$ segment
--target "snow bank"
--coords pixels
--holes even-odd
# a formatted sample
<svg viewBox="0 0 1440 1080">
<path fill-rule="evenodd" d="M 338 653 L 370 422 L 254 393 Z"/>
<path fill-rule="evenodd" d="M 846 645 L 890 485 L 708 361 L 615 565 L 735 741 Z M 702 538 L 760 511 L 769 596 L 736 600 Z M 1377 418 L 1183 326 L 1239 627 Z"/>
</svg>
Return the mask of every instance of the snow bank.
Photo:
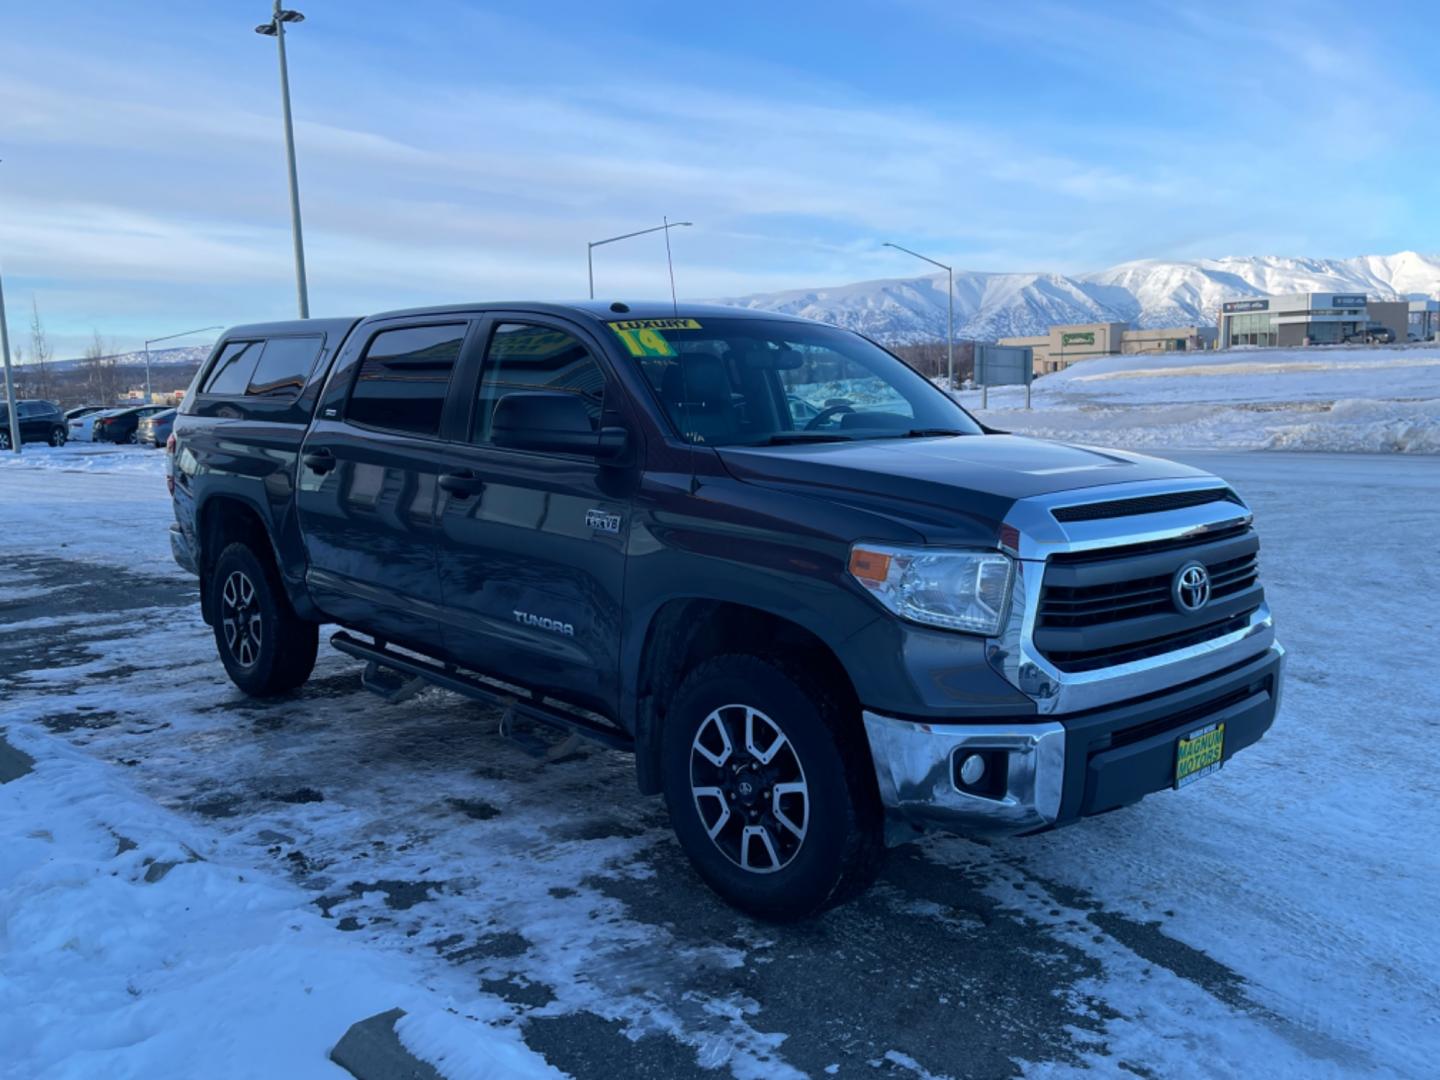
<svg viewBox="0 0 1440 1080">
<path fill-rule="evenodd" d="M 135 473 L 164 477 L 166 456 L 162 450 L 150 446 L 101 444 L 73 442 L 57 448 L 46 445 L 25 443 L 19 455 L 12 452 L 0 453 L 0 471 L 7 469 L 50 469 L 70 472 Z"/>
<path fill-rule="evenodd" d="M 1095 358 L 1034 381 L 1031 410 L 1024 409 L 1024 387 L 992 388 L 986 409 L 980 410 L 980 391 L 960 391 L 955 397 L 993 427 L 1038 437 L 1139 449 L 1183 448 L 1258 449 L 1384 453 L 1440 453 L 1440 348 L 1430 345 L 1389 348 L 1236 349 L 1222 352 L 1130 355 Z"/>
<path fill-rule="evenodd" d="M 34 773 L 0 787 L 0 1034 L 6 1069 L 25 1077 L 335 1077 L 328 1053 L 352 1022 L 397 1006 L 407 1010 L 406 1040 L 417 1054 L 443 1056 L 463 1041 L 471 1076 L 558 1077 L 515 1031 L 494 1022 L 509 1014 L 498 998 L 487 1016 L 476 1017 L 477 995 L 467 988 L 464 1017 L 446 1011 L 446 1001 L 408 957 L 355 946 L 310 908 L 306 894 L 248 867 L 230 863 L 206 833 L 135 792 L 117 771 L 28 726 L 11 728 L 6 737 L 37 759 Z"/>
</svg>

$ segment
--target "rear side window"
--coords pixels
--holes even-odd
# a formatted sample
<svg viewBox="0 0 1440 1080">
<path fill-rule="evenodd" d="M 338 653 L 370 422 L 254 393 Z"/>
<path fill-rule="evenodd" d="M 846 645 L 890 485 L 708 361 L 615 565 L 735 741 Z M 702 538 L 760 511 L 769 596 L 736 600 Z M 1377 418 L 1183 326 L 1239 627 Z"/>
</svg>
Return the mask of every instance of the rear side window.
<svg viewBox="0 0 1440 1080">
<path fill-rule="evenodd" d="M 586 347 L 570 333 L 545 326 L 505 323 L 496 328 L 488 350 L 479 386 L 474 441 L 484 443 L 491 441 L 491 422 L 496 404 L 506 393 L 530 391 L 562 391 L 576 395 L 584 404 L 593 425 L 598 426 L 603 406 L 604 375 Z"/>
<path fill-rule="evenodd" d="M 414 327 L 381 332 L 372 341 L 358 371 L 345 417 L 350 421 L 372 427 L 422 435 L 438 436 L 443 406 L 453 370 L 461 352 L 468 325 L 462 324 Z"/>
<path fill-rule="evenodd" d="M 244 394 L 259 361 L 263 342 L 229 342 L 223 348 L 213 367 L 202 392 L 208 394 L 238 396 Z"/>
<path fill-rule="evenodd" d="M 300 393 L 318 357 L 323 340 L 320 336 L 275 338 L 270 339 L 265 344 L 250 379 L 246 393 L 253 396 L 294 396 Z"/>
</svg>

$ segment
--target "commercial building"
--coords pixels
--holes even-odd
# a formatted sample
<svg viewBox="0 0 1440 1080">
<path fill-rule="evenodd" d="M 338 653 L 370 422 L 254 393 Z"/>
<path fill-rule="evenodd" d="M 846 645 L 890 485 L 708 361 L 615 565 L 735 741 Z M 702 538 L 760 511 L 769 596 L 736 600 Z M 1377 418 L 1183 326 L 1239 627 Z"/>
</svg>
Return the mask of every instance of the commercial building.
<svg viewBox="0 0 1440 1080">
<path fill-rule="evenodd" d="M 1121 322 L 1062 325 L 1052 327 L 1047 335 L 1001 338 L 999 344 L 1009 346 L 1028 346 L 1034 350 L 1034 371 L 1036 376 L 1064 369 L 1074 362 L 1099 356 L 1136 353 L 1190 351 L 1213 347 L 1216 331 L 1212 328 L 1194 326 L 1144 329 L 1134 329 Z"/>
<path fill-rule="evenodd" d="M 1440 301 L 1432 299 L 1410 301 L 1408 305 L 1407 320 L 1407 338 L 1412 341 L 1429 341 L 1440 338 Z"/>
<path fill-rule="evenodd" d="M 1288 346 L 1341 343 L 1354 334 L 1362 334 L 1371 322 L 1389 327 L 1397 341 L 1406 341 L 1409 330 L 1409 301 L 1374 301 L 1362 294 L 1340 293 L 1304 293 L 1291 295 L 1240 299 L 1222 303 L 1219 347 L 1226 348 L 1237 345 Z"/>
</svg>

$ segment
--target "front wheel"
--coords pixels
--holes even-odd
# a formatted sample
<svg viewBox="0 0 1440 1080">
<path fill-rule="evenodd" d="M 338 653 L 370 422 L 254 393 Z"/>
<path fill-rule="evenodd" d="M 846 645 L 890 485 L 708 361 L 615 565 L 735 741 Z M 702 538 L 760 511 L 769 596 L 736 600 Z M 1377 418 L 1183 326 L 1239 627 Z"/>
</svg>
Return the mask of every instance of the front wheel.
<svg viewBox="0 0 1440 1080">
<path fill-rule="evenodd" d="M 867 746 L 859 721 L 804 673 L 757 657 L 730 654 L 702 663 L 683 680 L 667 715 L 663 747 L 665 796 L 676 835 L 699 875 L 729 903 L 756 916 L 779 921 L 804 918 L 858 894 L 873 881 L 883 856 L 883 818 Z"/>
<path fill-rule="evenodd" d="M 270 559 L 256 554 L 246 543 L 236 542 L 224 548 L 215 564 L 210 584 L 214 635 L 221 659 L 233 683 L 251 697 L 268 697 L 303 685 L 313 669 L 318 649 L 318 625 L 300 618 L 291 606 Z"/>
<path fill-rule="evenodd" d="M 0 451 L 7 451 L 12 448 L 10 434 L 7 428 L 0 428 Z"/>
</svg>

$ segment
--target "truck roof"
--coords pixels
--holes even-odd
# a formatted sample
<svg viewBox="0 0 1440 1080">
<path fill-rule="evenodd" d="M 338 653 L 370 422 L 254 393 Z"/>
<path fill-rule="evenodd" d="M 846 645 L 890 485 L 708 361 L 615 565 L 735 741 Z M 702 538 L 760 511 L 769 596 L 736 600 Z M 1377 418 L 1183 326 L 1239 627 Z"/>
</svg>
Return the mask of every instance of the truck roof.
<svg viewBox="0 0 1440 1080">
<path fill-rule="evenodd" d="M 476 312 L 491 310 L 525 310 L 559 315 L 582 316 L 601 322 L 627 319 L 729 317 L 759 317 L 801 322 L 811 321 L 784 314 L 726 305 L 698 303 L 675 304 L 665 300 L 620 300 L 604 299 L 548 302 L 528 301 L 495 301 L 405 309 L 381 313 L 384 317 Z"/>
<path fill-rule="evenodd" d="M 228 328 L 222 336 L 226 338 L 267 337 L 294 333 L 303 331 L 311 334 L 344 335 L 359 321 L 359 317 L 298 319 L 239 325 Z"/>
<path fill-rule="evenodd" d="M 471 314 L 488 311 L 528 311 L 573 317 L 580 316 L 599 322 L 628 319 L 748 317 L 800 322 L 813 321 L 786 314 L 718 304 L 689 303 L 677 305 L 661 300 L 637 301 L 583 300 L 566 302 L 492 301 L 419 307 L 379 312 L 366 318 L 386 318 L 454 314 Z M 305 331 L 344 335 L 361 319 L 356 317 L 280 321 L 236 326 L 227 330 L 225 337 L 267 336 Z M 625 310 L 616 310 L 615 304 L 622 304 Z"/>
</svg>

